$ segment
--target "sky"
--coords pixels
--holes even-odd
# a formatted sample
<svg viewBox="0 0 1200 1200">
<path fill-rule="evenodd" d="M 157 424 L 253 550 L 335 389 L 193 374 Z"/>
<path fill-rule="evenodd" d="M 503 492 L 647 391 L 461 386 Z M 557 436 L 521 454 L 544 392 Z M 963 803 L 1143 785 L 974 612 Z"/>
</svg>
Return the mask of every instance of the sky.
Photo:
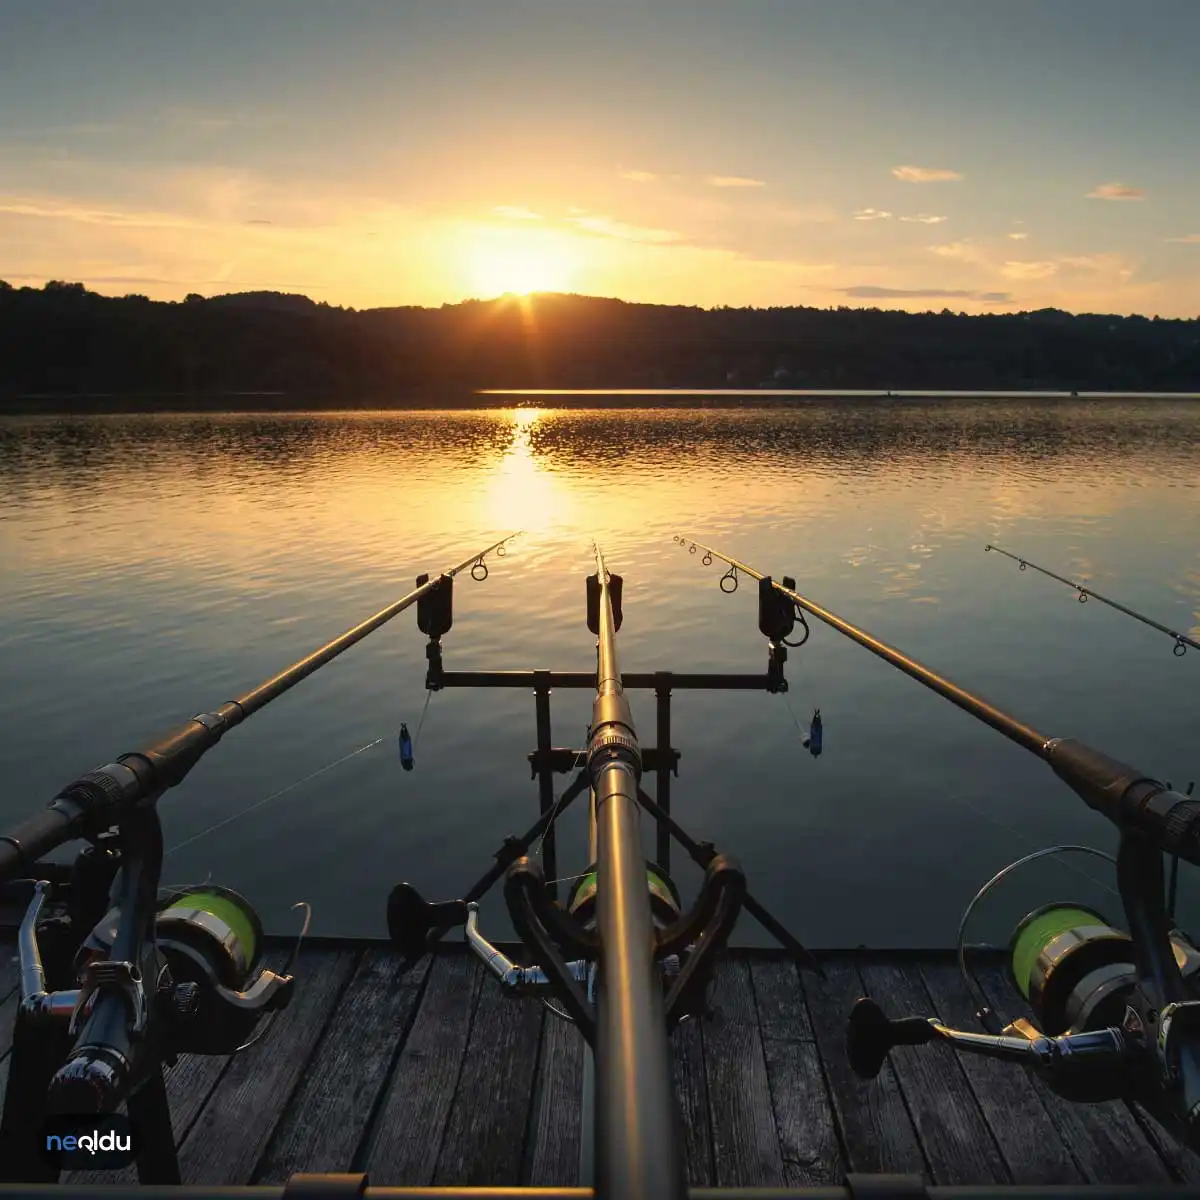
<svg viewBox="0 0 1200 1200">
<path fill-rule="evenodd" d="M 347 306 L 436 305 L 511 291 L 552 290 L 669 304 L 865 306 L 981 312 L 1038 308 L 1200 317 L 1200 0 L 755 0 L 695 1 L 411 0 L 203 0 L 0 0 L 0 277 L 15 285 L 79 279 L 98 292 L 177 298 L 270 288 Z"/>
</svg>

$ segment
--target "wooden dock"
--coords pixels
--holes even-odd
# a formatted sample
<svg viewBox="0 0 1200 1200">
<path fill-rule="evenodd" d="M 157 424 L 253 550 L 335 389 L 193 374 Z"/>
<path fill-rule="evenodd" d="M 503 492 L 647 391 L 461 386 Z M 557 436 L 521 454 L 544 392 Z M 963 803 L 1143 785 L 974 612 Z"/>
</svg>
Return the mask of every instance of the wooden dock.
<svg viewBox="0 0 1200 1200">
<path fill-rule="evenodd" d="M 166 1075 L 184 1182 L 209 1184 L 278 1183 L 298 1171 L 367 1171 L 373 1183 L 413 1185 L 579 1184 L 583 1043 L 576 1030 L 533 999 L 510 999 L 461 946 L 452 945 L 403 972 L 399 956 L 384 942 L 327 940 L 305 945 L 297 969 L 297 993 L 262 1041 L 235 1057 L 183 1057 Z M 825 982 L 776 954 L 735 950 L 720 970 L 713 1020 L 682 1025 L 672 1039 L 676 1088 L 683 1116 L 690 1182 L 697 1185 L 802 1186 L 840 1183 L 847 1171 L 915 1173 L 936 1184 L 1157 1183 L 1200 1180 L 1200 1158 L 1179 1148 L 1149 1116 L 1121 1102 L 1070 1105 L 1012 1067 L 982 1058 L 958 1058 L 947 1047 L 897 1048 L 877 1080 L 863 1083 L 851 1073 L 844 1050 L 845 1019 L 855 998 L 869 993 L 892 1015 L 936 1014 L 951 1024 L 973 1029 L 972 1006 L 950 953 L 840 953 L 823 955 Z M 6 1080 L 17 979 L 11 941 L 0 958 L 0 1083 Z M 997 967 L 985 976 L 992 1000 L 1016 1015 L 1015 996 Z M 131 1172 L 118 1177 L 78 1176 L 79 1183 L 135 1178 Z M 276 944 L 270 956 L 279 967 L 286 951 Z"/>
</svg>

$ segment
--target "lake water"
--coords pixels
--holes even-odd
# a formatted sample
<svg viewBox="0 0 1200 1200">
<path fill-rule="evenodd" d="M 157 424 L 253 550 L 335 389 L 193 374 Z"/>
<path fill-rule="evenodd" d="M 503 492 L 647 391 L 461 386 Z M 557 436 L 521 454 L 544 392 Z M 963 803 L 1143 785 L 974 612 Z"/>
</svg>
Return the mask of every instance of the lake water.
<svg viewBox="0 0 1200 1200">
<path fill-rule="evenodd" d="M 459 580 L 446 667 L 589 669 L 595 662 L 583 604 L 593 535 L 625 582 L 624 669 L 762 671 L 766 656 L 751 585 L 722 596 L 718 572 L 671 540 L 676 533 L 704 539 L 768 573 L 796 575 L 800 590 L 1052 736 L 1078 737 L 1177 785 L 1200 776 L 1197 712 L 1200 652 L 1174 658 L 1168 638 L 991 553 L 995 542 L 1196 636 L 1200 614 L 1200 404 L 1174 401 L 810 401 L 793 409 L 551 410 L 0 418 L 0 823 L 13 824 L 79 774 L 240 693 L 410 589 L 418 572 L 442 570 L 516 527 L 527 531 L 483 584 Z M 674 742 L 683 753 L 673 809 L 693 833 L 740 858 L 759 897 L 811 945 L 950 945 L 962 908 L 991 872 L 1038 845 L 1077 840 L 1113 850 L 1113 832 L 1034 758 L 816 621 L 810 642 L 789 661 L 790 694 L 680 693 L 674 699 Z M 415 731 L 424 704 L 424 642 L 408 612 L 227 737 L 162 804 L 171 882 L 212 877 L 251 896 L 271 929 L 291 928 L 290 903 L 310 900 L 319 934 L 382 934 L 388 888 L 406 878 L 433 899 L 457 896 L 481 873 L 504 836 L 527 828 L 538 808 L 525 757 L 535 742 L 533 698 L 521 692 L 447 690 L 432 697 L 411 774 L 400 770 L 394 737 L 402 719 Z M 590 707 L 585 692 L 554 693 L 554 743 L 582 745 Z M 583 869 L 582 805 L 561 818 L 560 873 Z M 1016 901 L 1090 897 L 1088 880 L 1063 870 Z M 199 833 L 378 738 L 382 742 L 193 842 Z M 826 751 L 814 761 L 796 731 L 821 707 Z M 645 745 L 655 730 L 650 693 L 632 694 Z M 485 907 L 486 929 L 507 932 L 500 900 Z M 680 854 L 675 874 L 688 893 L 698 874 Z M 737 940 L 762 940 L 746 917 Z"/>
</svg>

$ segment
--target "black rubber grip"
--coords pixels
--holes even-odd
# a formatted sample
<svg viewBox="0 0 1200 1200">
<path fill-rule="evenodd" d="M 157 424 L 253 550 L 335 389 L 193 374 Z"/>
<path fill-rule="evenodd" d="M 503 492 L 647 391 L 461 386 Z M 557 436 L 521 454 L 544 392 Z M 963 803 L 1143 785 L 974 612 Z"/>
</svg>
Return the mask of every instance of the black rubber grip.
<svg viewBox="0 0 1200 1200">
<path fill-rule="evenodd" d="M 1176 855 L 1195 864 L 1200 858 L 1200 801 L 1180 796 L 1178 801 L 1167 810 L 1163 818 L 1163 847 L 1168 854 Z"/>
<path fill-rule="evenodd" d="M 9 834 L 0 838 L 0 883 L 18 877 L 38 859 L 71 838 L 74 821 L 67 810 L 50 807 L 25 822 Z"/>
<path fill-rule="evenodd" d="M 101 772 L 88 772 L 62 790 L 57 798 L 71 802 L 86 812 L 105 804 L 118 805 L 124 797 L 120 783 L 110 776 Z"/>
</svg>

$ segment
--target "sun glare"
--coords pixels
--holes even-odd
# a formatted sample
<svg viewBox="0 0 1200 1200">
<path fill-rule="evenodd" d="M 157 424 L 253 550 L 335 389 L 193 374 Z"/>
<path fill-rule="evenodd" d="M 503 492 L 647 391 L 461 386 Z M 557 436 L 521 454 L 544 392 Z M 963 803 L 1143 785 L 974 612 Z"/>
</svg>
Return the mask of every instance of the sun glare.
<svg viewBox="0 0 1200 1200">
<path fill-rule="evenodd" d="M 556 476 L 545 468 L 533 448 L 532 434 L 544 415 L 533 409 L 517 409 L 497 414 L 499 420 L 511 419 L 514 439 L 495 469 L 486 492 L 485 509 L 488 520 L 529 531 L 542 531 L 564 519 L 571 509 L 569 500 Z"/>
<path fill-rule="evenodd" d="M 567 238 L 551 232 L 498 229 L 484 229 L 470 239 L 465 254 L 468 283 L 479 298 L 489 298 L 507 293 L 524 294 L 540 291 L 566 291 L 571 284 L 577 259 Z"/>
</svg>

